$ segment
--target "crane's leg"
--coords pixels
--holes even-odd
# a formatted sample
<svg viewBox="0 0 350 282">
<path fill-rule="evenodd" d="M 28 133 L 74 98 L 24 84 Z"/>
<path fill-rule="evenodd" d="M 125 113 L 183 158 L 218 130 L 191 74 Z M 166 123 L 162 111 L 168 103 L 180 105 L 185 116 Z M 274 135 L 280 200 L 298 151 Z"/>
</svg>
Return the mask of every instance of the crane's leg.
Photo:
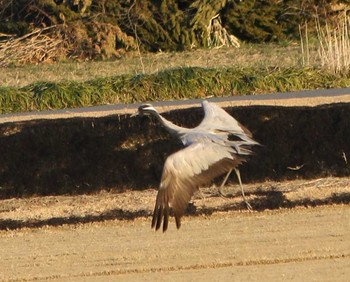
<svg viewBox="0 0 350 282">
<path fill-rule="evenodd" d="M 236 174 L 238 179 L 241 190 L 241 193 L 244 201 L 246 205 L 248 210 L 252 210 L 252 208 L 248 201 L 247 200 L 245 196 L 245 195 L 241 179 L 239 170 L 236 168 L 234 168 Z M 226 194 L 223 193 L 222 189 L 226 183 L 227 180 L 232 171 L 232 169 L 231 168 L 225 177 L 221 185 L 218 189 L 219 195 L 225 198 L 229 198 L 230 196 Z"/>
<path fill-rule="evenodd" d="M 218 189 L 218 191 L 220 195 L 221 196 L 225 198 L 229 198 L 229 196 L 228 195 L 223 193 L 222 190 L 222 189 L 224 186 L 228 178 L 232 171 L 232 169 L 230 169 L 224 179 L 222 183 Z"/>
<path fill-rule="evenodd" d="M 240 171 L 236 168 L 234 169 L 235 171 L 239 182 L 240 188 L 241 186 L 241 191 L 243 199 L 246 205 L 248 210 L 252 210 L 252 208 L 248 201 L 247 200 L 245 196 L 245 195 L 241 179 L 240 175 Z"/>
</svg>

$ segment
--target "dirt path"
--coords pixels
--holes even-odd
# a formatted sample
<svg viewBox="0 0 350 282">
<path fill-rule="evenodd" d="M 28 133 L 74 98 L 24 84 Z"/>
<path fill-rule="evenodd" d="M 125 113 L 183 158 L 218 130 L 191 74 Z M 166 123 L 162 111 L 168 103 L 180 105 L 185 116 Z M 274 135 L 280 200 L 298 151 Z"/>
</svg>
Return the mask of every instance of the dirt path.
<svg viewBox="0 0 350 282">
<path fill-rule="evenodd" d="M 56 228 L 50 227 L 17 231 L 0 232 L 1 258 L 0 278 L 4 281 L 33 280 L 98 281 L 130 281 L 134 280 L 153 281 L 168 279 L 172 281 L 194 280 L 217 281 L 221 279 L 233 281 L 251 280 L 268 281 L 289 280 L 300 281 L 306 278 L 310 281 L 347 281 L 350 274 L 350 206 L 337 205 L 313 208 L 301 208 L 250 213 L 246 212 L 221 212 L 208 216 L 188 217 L 184 219 L 183 226 L 179 232 L 172 225 L 166 234 L 152 231 L 149 225 L 149 219 L 141 218 L 131 221 L 113 221 Z"/>
<path fill-rule="evenodd" d="M 44 280 L 67 281 L 155 281 L 167 279 L 171 281 L 282 281 L 347 281 L 350 274 L 350 206 L 336 203 L 349 202 L 350 178 L 325 178 L 307 181 L 301 180 L 290 182 L 249 184 L 246 188 L 249 199 L 256 211 L 251 213 L 243 209 L 240 196 L 228 200 L 217 197 L 215 188 L 203 189 L 194 200 L 195 208 L 190 216 L 184 217 L 181 229 L 177 231 L 172 221 L 166 234 L 150 230 L 150 215 L 154 201 L 156 190 L 134 191 L 118 194 L 103 192 L 95 195 L 48 197 L 4 200 L 1 204 L 0 219 L 2 230 L 0 234 L 0 281 L 24 281 Z M 6 230 L 6 223 L 8 228 L 23 227 L 19 229 Z M 271 203 L 276 203 L 271 211 Z"/>
</svg>

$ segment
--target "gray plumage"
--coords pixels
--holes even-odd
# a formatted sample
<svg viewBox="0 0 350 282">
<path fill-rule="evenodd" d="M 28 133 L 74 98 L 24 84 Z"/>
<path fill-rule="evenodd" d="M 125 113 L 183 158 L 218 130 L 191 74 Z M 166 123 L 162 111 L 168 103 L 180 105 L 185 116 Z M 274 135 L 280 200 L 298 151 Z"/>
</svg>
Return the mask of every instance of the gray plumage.
<svg viewBox="0 0 350 282">
<path fill-rule="evenodd" d="M 260 144 L 253 140 L 251 132 L 247 129 L 220 107 L 207 101 L 203 101 L 202 105 L 205 115 L 201 123 L 196 127 L 191 129 L 180 127 L 162 117 L 151 104 L 144 104 L 139 107 L 137 115 L 154 115 L 160 121 L 170 134 L 181 140 L 185 148 L 171 155 L 166 159 L 163 170 L 160 184 L 152 219 L 152 228 L 158 230 L 163 222 L 163 231 L 167 231 L 170 211 L 170 207 L 174 214 L 177 228 L 180 228 L 181 222 L 181 218 L 193 194 L 198 190 L 200 186 L 207 184 L 214 178 L 223 174 L 228 173 L 223 183 L 219 189 L 220 194 L 223 195 L 221 189 L 233 169 L 236 171 L 242 190 L 243 198 L 244 193 L 237 167 L 246 160 L 246 157 L 252 153 L 251 147 Z M 235 137 L 233 141 L 230 137 Z"/>
</svg>

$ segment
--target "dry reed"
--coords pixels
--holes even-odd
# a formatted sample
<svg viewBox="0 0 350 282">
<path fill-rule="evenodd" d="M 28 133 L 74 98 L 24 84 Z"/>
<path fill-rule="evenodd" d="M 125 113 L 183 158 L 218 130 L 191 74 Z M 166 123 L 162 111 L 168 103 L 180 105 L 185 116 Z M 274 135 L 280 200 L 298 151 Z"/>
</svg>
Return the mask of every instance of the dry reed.
<svg viewBox="0 0 350 282">
<path fill-rule="evenodd" d="M 350 63 L 350 42 L 349 27 L 350 21 L 345 10 L 343 14 L 338 16 L 333 22 L 327 21 L 323 24 L 321 22 L 318 14 L 315 19 L 316 35 L 316 42 L 312 47 L 309 43 L 309 37 L 310 37 L 307 24 L 305 26 L 305 31 L 303 35 L 302 28 L 299 29 L 301 41 L 302 62 L 304 66 L 310 66 L 311 60 L 316 65 L 335 74 L 345 74 L 349 73 Z M 312 52 L 314 48 L 316 52 Z"/>
</svg>

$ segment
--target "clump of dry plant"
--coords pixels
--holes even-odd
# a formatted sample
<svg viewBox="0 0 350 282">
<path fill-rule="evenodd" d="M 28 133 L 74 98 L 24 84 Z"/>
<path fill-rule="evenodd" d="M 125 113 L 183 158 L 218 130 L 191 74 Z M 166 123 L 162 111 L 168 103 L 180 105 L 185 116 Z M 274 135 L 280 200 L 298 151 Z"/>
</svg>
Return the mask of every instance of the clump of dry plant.
<svg viewBox="0 0 350 282">
<path fill-rule="evenodd" d="M 63 47 L 64 43 L 64 38 L 54 31 L 57 26 L 50 26 L 42 29 L 38 29 L 30 33 L 18 38 L 11 38 L 4 41 L 0 42 L 0 67 L 5 67 L 12 64 L 19 64 L 46 62 L 54 62 L 60 57 L 66 55 L 67 49 Z M 52 37 L 53 32 L 56 34 Z"/>
<path fill-rule="evenodd" d="M 318 42 L 319 42 L 318 53 L 322 67 L 325 67 L 336 73 L 348 72 L 350 67 L 350 38 L 348 30 L 350 22 L 346 12 L 345 10 L 343 14 L 335 24 L 330 25 L 327 21 L 323 28 L 320 23 L 319 17 L 316 17 L 316 27 Z"/>
<path fill-rule="evenodd" d="M 229 34 L 227 30 L 223 27 L 222 28 L 221 20 L 219 14 L 216 15 L 210 19 L 209 24 L 207 28 L 207 41 L 208 47 L 216 47 L 218 48 L 226 46 L 227 47 L 234 47 L 238 48 L 240 47 L 240 43 L 238 39 L 233 35 Z"/>
<path fill-rule="evenodd" d="M 349 32 L 350 20 L 345 9 L 342 14 L 333 19 L 332 21 L 328 20 L 323 24 L 321 23 L 319 14 L 315 17 L 315 43 L 311 44 L 310 43 L 312 37 L 309 33 L 307 24 L 305 25 L 303 33 L 301 26 L 299 29 L 301 40 L 302 62 L 303 66 L 309 66 L 313 63 L 316 67 L 320 67 L 329 71 L 335 74 L 339 74 L 348 73 L 350 69 L 350 36 Z"/>
<path fill-rule="evenodd" d="M 101 58 L 104 59 L 119 57 L 124 54 L 126 50 L 136 50 L 136 44 L 134 38 L 125 34 L 119 26 L 106 23 L 99 23 L 92 20 L 89 24 L 89 30 L 80 21 L 70 25 L 59 24 L 35 30 L 18 38 L 14 37 L 7 37 L 2 41 L 0 41 L 0 67 L 5 67 L 11 65 L 36 64 L 43 63 L 51 63 L 59 61 L 61 59 L 73 59 L 80 60 Z M 89 31 L 95 35 L 89 36 Z"/>
</svg>

